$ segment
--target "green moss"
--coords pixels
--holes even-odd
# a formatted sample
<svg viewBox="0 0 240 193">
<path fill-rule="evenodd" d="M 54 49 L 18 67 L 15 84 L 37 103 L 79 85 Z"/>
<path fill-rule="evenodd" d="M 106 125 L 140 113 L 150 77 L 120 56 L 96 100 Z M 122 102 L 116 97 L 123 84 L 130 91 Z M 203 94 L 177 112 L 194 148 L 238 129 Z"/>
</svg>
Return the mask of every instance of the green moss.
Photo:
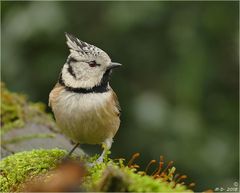
<svg viewBox="0 0 240 193">
<path fill-rule="evenodd" d="M 1 134 L 3 134 L 7 132 L 13 128 L 19 127 L 23 127 L 25 122 L 24 117 L 24 112 L 23 107 L 25 103 L 26 99 L 24 95 L 17 94 L 9 92 L 5 87 L 4 83 L 1 82 Z"/>
<path fill-rule="evenodd" d="M 193 192 L 192 190 L 188 189 L 188 187 L 182 184 L 178 183 L 176 184 L 173 178 L 175 170 L 175 167 L 170 168 L 166 173 L 163 178 L 154 179 L 152 176 L 147 175 L 143 175 L 144 172 L 138 171 L 134 168 L 130 168 L 125 166 L 122 159 L 115 161 L 109 158 L 105 157 L 104 163 L 92 165 L 94 166 L 89 169 L 89 174 L 86 178 L 84 184 L 85 188 L 90 191 L 106 191 L 105 186 L 103 183 L 109 183 L 110 180 L 108 178 L 108 182 L 104 179 L 103 179 L 108 173 L 109 168 L 117 171 L 116 174 L 118 179 L 118 183 L 126 185 L 124 190 L 121 189 L 117 191 L 138 192 Z M 91 163 L 95 163 L 96 155 L 88 160 Z M 114 175 L 112 171 L 109 175 Z M 119 173 L 122 179 L 119 179 Z M 110 176 L 113 178 L 116 176 Z"/>
<path fill-rule="evenodd" d="M 133 192 L 192 192 L 191 190 L 187 190 L 187 187 L 183 185 L 177 184 L 175 188 L 175 182 L 172 181 L 172 182 L 163 181 L 162 179 L 154 179 L 150 176 L 147 175 L 143 176 L 138 175 L 140 174 L 134 173 L 131 169 L 127 168 L 124 168 L 123 170 L 131 180 L 131 182 L 128 188 L 128 191 Z"/>
<path fill-rule="evenodd" d="M 104 163 L 96 164 L 97 155 L 86 159 L 84 159 L 87 164 L 93 164 L 92 167 L 88 167 L 88 175 L 84 177 L 82 187 L 88 191 L 116 191 L 143 192 L 193 192 L 186 187 L 186 186 L 179 183 L 176 184 L 172 178 L 175 168 L 173 167 L 169 169 L 165 176 L 169 180 L 164 180 L 164 178 L 155 179 L 151 176 L 143 175 L 143 172 L 138 172 L 135 168 L 130 168 L 124 165 L 122 160 L 113 161 L 112 159 L 105 157 Z M 1 192 L 17 191 L 21 189 L 21 185 L 26 181 L 34 177 L 44 173 L 56 167 L 56 166 L 59 161 L 66 153 L 65 151 L 57 149 L 51 150 L 36 150 L 25 152 L 17 153 L 4 159 L 0 162 L 1 176 L 0 175 L 1 187 Z"/>
<path fill-rule="evenodd" d="M 107 167 L 109 163 L 109 161 L 106 162 L 106 161 L 100 164 L 93 164 L 93 166 L 88 168 L 88 176 L 85 177 L 83 185 L 89 191 L 93 189 L 97 186 L 101 179 L 102 175 L 104 171 Z M 97 157 L 96 155 L 88 160 L 88 163 L 94 163 L 96 161 Z"/>
<path fill-rule="evenodd" d="M 8 132 L 14 129 L 24 128 L 25 124 L 29 122 L 34 123 L 39 123 L 47 126 L 48 127 L 53 129 L 55 126 L 55 124 L 51 116 L 45 112 L 45 105 L 42 103 L 32 103 L 28 101 L 26 96 L 24 95 L 11 92 L 5 87 L 4 83 L 1 82 L 1 118 L 1 126 L 0 135 L 3 136 Z M 52 137 L 52 135 L 43 135 L 33 134 L 35 135 L 20 137 L 22 136 L 19 136 L 15 139 L 9 139 L 5 142 L 4 137 L 1 142 L 2 145 L 6 145 L 9 141 L 11 143 L 15 142 L 19 142 L 23 140 L 28 140 L 34 138 Z"/>
<path fill-rule="evenodd" d="M 63 150 L 55 149 L 51 149 L 53 150 L 33 150 L 33 151 L 17 153 L 13 155 L 7 157 L 2 160 L 1 159 L 0 166 L 1 173 L 0 180 L 1 184 L 0 187 L 0 191 L 2 192 L 17 191 L 20 185 L 26 180 L 33 177 L 46 172 L 55 167 L 59 159 L 64 156 L 66 152 Z"/>
</svg>

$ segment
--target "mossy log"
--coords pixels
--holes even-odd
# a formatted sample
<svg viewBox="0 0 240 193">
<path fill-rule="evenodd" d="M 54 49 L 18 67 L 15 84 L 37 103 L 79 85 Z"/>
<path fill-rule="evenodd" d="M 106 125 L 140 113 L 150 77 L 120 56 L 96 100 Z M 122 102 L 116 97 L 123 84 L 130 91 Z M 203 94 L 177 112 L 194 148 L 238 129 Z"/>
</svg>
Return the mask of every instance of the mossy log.
<svg viewBox="0 0 240 193">
<path fill-rule="evenodd" d="M 98 191 L 109 192 L 107 191 L 126 192 L 192 192 L 189 188 L 181 183 L 176 182 L 173 177 L 172 168 L 167 171 L 160 178 L 154 178 L 154 176 L 144 175 L 133 168 L 124 165 L 121 159 L 113 161 L 112 159 L 106 157 L 103 163 L 99 164 L 95 162 L 97 157 L 85 158 L 81 158 L 74 156 L 70 159 L 80 162 L 78 163 L 85 163 L 85 169 L 79 170 L 80 173 L 86 170 L 83 174 L 77 175 L 82 178 L 79 182 L 79 188 L 73 187 L 71 182 L 69 187 L 64 187 L 63 191 L 80 190 L 93 192 Z M 66 153 L 66 151 L 58 149 L 46 150 L 34 150 L 26 152 L 21 152 L 4 158 L 0 163 L 1 176 L 0 177 L 1 185 L 0 192 L 20 192 L 28 190 L 39 190 L 39 188 L 50 191 L 53 189 L 49 184 L 52 180 L 57 181 L 58 175 L 54 175 L 54 169 L 59 167 L 59 165 L 64 164 L 63 158 Z M 66 173 L 64 177 L 65 182 L 68 177 L 68 173 Z M 38 187 L 40 183 L 42 187 Z M 30 183 L 31 181 L 37 183 Z M 60 186 L 63 186 L 62 182 Z"/>
</svg>

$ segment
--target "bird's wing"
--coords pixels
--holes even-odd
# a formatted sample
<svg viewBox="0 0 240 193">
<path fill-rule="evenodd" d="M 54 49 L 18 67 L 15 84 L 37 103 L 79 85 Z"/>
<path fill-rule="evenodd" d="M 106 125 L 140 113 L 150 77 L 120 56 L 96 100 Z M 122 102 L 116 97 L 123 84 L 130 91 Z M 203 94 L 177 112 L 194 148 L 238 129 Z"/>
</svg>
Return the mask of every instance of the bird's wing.
<svg viewBox="0 0 240 193">
<path fill-rule="evenodd" d="M 60 92 L 64 89 L 64 86 L 63 86 L 58 83 L 57 83 L 50 93 L 49 96 L 49 104 L 48 102 L 49 107 L 53 108 L 52 107 L 52 104 L 57 100 L 55 99 L 59 96 Z"/>
<path fill-rule="evenodd" d="M 112 90 L 112 100 L 114 104 L 118 111 L 117 114 L 119 117 L 121 113 L 121 108 L 119 103 L 118 98 L 115 92 Z"/>
</svg>

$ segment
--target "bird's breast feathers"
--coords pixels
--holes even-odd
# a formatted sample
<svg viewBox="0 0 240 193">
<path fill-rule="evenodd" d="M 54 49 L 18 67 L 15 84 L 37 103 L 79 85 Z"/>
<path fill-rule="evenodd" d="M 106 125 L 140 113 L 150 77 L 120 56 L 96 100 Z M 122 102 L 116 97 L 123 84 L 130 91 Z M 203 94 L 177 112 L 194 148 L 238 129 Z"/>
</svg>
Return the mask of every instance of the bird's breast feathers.
<svg viewBox="0 0 240 193">
<path fill-rule="evenodd" d="M 49 99 L 49 103 L 52 108 L 58 125 L 64 133 L 70 137 L 73 141 L 85 143 L 99 143 L 103 142 L 106 138 L 113 137 L 117 131 L 119 127 L 120 122 L 119 117 L 119 107 L 117 98 L 115 93 L 111 89 L 107 92 L 101 93 L 93 93 L 81 94 L 73 92 L 67 91 L 63 86 L 57 85 L 50 94 Z"/>
</svg>

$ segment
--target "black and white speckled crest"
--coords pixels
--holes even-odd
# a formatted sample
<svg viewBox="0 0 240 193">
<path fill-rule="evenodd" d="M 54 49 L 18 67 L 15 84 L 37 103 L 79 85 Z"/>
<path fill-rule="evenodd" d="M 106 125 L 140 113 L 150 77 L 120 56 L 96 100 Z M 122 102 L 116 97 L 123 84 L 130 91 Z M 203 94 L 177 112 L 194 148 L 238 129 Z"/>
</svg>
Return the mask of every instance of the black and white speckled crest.
<svg viewBox="0 0 240 193">
<path fill-rule="evenodd" d="M 80 40 L 74 36 L 66 32 L 65 31 L 65 35 L 67 39 L 67 44 L 70 49 L 76 51 L 80 54 L 87 54 L 96 55 L 94 56 L 101 54 L 99 53 L 103 52 L 102 50 L 93 45 L 92 45 Z"/>
</svg>

